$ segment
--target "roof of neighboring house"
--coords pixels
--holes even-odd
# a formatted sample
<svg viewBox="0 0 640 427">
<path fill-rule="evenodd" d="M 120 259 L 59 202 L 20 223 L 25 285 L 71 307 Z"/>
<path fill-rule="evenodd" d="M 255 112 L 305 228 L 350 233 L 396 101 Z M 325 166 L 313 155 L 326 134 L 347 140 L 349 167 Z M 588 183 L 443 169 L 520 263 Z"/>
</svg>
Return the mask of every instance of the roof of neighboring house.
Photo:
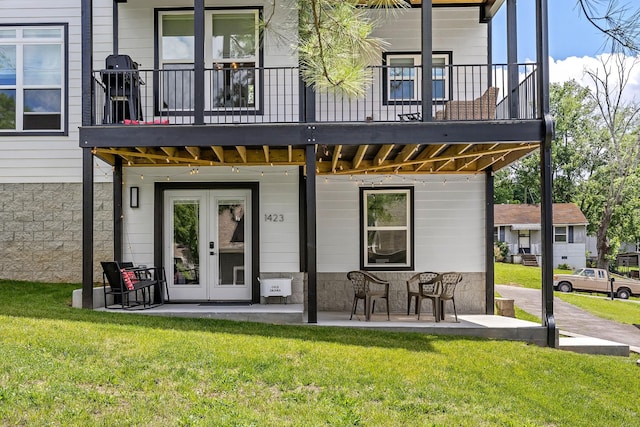
<svg viewBox="0 0 640 427">
<path fill-rule="evenodd" d="M 494 207 L 494 223 L 496 226 L 501 225 L 531 225 L 540 226 L 541 210 L 540 205 L 526 204 L 496 204 Z M 552 208 L 553 212 L 553 225 L 585 225 L 589 223 L 576 204 L 570 203 L 555 203 Z"/>
</svg>

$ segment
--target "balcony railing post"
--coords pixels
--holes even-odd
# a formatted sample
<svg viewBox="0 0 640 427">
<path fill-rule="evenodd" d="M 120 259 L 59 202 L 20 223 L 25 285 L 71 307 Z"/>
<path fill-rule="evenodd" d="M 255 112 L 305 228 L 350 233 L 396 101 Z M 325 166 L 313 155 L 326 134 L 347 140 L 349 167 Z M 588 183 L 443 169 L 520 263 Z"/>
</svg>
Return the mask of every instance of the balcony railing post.
<svg viewBox="0 0 640 427">
<path fill-rule="evenodd" d="M 432 66 L 433 62 L 432 55 L 433 46 L 432 39 L 432 0 L 423 0 L 421 8 L 421 39 L 422 81 L 421 79 L 422 87 L 421 95 L 422 99 L 422 121 L 432 121 L 433 110 L 432 101 L 433 97 L 432 88 Z"/>
<path fill-rule="evenodd" d="M 509 105 L 509 118 L 518 118 L 519 102 L 519 78 L 518 71 L 517 30 L 517 4 L 516 0 L 507 0 L 507 52 L 508 74 L 508 93 L 507 93 Z"/>
</svg>

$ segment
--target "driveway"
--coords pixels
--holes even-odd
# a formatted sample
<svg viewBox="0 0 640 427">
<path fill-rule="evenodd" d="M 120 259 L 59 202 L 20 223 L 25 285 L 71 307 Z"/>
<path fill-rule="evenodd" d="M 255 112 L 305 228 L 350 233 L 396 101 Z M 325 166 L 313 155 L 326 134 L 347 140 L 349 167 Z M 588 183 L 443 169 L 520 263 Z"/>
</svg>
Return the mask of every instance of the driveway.
<svg viewBox="0 0 640 427">
<path fill-rule="evenodd" d="M 554 312 L 557 328 L 561 331 L 592 337 L 629 345 L 635 352 L 640 351 L 640 329 L 632 325 L 623 324 L 600 318 L 559 299 L 554 297 Z M 512 299 L 517 306 L 527 312 L 541 318 L 542 306 L 542 296 L 540 290 L 506 285 L 495 285 L 495 291 L 505 298 Z M 625 303 L 635 303 L 629 301 Z"/>
</svg>

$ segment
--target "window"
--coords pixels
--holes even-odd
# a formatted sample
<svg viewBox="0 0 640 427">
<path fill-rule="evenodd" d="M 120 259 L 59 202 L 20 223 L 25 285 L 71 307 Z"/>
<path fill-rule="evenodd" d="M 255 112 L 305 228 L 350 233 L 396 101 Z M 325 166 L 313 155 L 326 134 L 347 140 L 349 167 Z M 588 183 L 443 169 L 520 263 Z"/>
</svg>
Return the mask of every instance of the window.
<svg viewBox="0 0 640 427">
<path fill-rule="evenodd" d="M 384 93 L 384 104 L 405 103 L 416 103 L 421 102 L 421 82 L 422 76 L 421 57 L 420 53 L 386 53 L 383 58 L 385 66 L 383 70 L 383 78 L 385 82 Z M 451 62 L 451 52 L 434 52 L 432 56 L 432 101 L 440 101 L 449 99 L 449 66 Z"/>
<path fill-rule="evenodd" d="M 374 270 L 404 269 L 409 270 L 413 268 L 413 188 L 388 188 L 361 189 L 361 215 L 362 219 L 361 240 L 361 269 Z"/>
<path fill-rule="evenodd" d="M 260 66 L 259 61 L 258 23 L 259 13 L 257 9 L 205 11 L 205 70 L 206 109 L 212 111 L 227 108 L 256 108 L 256 92 L 257 76 L 256 69 Z M 174 111 L 189 111 L 194 109 L 194 49 L 195 45 L 194 30 L 194 17 L 192 12 L 162 12 L 159 16 L 159 63 L 162 70 L 161 79 L 161 101 L 162 108 Z"/>
<path fill-rule="evenodd" d="M 567 241 L 567 228 L 566 226 L 563 226 L 559 227 L 554 227 L 554 242 L 559 243 L 566 243 Z"/>
<path fill-rule="evenodd" d="M 65 43 L 66 27 L 62 25 L 26 26 L 0 27 L 0 133 L 17 132 L 59 132 L 65 129 L 64 107 L 66 100 L 66 47 Z"/>
</svg>

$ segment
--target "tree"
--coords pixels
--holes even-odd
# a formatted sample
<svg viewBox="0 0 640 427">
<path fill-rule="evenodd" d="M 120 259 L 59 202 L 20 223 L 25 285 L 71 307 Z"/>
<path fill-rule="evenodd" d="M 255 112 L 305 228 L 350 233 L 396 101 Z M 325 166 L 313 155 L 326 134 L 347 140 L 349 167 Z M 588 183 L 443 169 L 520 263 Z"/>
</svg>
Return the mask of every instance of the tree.
<svg viewBox="0 0 640 427">
<path fill-rule="evenodd" d="M 631 2 L 626 2 L 622 3 L 617 0 L 578 0 L 577 3 L 581 11 L 589 21 L 600 31 L 609 38 L 611 45 L 613 51 L 627 53 L 634 55 L 640 53 L 640 9 L 634 9 Z"/>
<path fill-rule="evenodd" d="M 624 221 L 620 218 L 628 208 L 624 206 L 637 195 L 637 186 L 629 185 L 636 181 L 640 159 L 640 141 L 638 140 L 640 124 L 640 104 L 633 102 L 627 103 L 623 101 L 623 94 L 629 81 L 632 69 L 637 65 L 640 59 L 630 59 L 621 54 L 601 56 L 601 68 L 586 71 L 596 88 L 590 92 L 597 109 L 601 124 L 599 136 L 592 145 L 591 157 L 601 160 L 600 164 L 593 164 L 593 171 L 582 193 L 581 207 L 595 226 L 598 253 L 597 262 L 599 268 L 607 268 L 612 249 L 612 243 L 610 237 L 610 228 L 613 224 L 620 226 Z"/>
</svg>

